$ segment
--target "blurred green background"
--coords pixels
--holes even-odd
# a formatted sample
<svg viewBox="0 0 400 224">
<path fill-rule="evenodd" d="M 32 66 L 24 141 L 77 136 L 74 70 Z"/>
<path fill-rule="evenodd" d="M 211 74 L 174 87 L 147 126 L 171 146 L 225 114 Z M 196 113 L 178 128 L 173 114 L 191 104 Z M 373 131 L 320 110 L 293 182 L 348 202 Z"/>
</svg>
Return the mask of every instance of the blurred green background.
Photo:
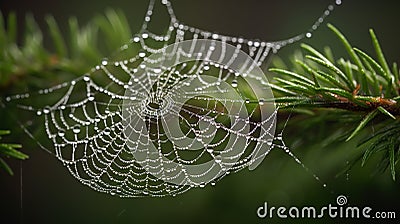
<svg viewBox="0 0 400 224">
<path fill-rule="evenodd" d="M 0 223 L 270 223 L 271 219 L 259 219 L 256 214 L 257 208 L 267 201 L 270 206 L 314 206 L 319 207 L 336 203 L 336 197 L 342 194 L 347 196 L 349 203 L 354 206 L 370 206 L 375 211 L 396 211 L 400 217 L 400 183 L 392 181 L 388 173 L 374 175 L 376 168 L 373 160 L 362 169 L 358 163 L 347 175 L 336 176 L 359 151 L 355 146 L 357 140 L 347 144 L 336 144 L 332 146 L 324 146 L 322 142 L 310 142 L 305 146 L 295 147 L 296 132 L 292 130 L 290 136 L 284 136 L 293 147 L 293 151 L 312 172 L 319 176 L 329 186 L 325 188 L 313 176 L 282 151 L 272 151 L 255 171 L 244 170 L 223 179 L 214 187 L 208 186 L 204 189 L 193 189 L 186 193 L 177 197 L 128 199 L 121 199 L 94 191 L 76 181 L 55 157 L 39 149 L 37 145 L 25 135 L 11 136 L 6 140 L 22 143 L 25 151 L 31 158 L 24 162 L 10 161 L 16 175 L 12 177 L 0 170 L 1 209 L 0 216 Z M 172 0 L 175 13 L 180 20 L 189 25 L 221 33 L 265 40 L 275 40 L 284 39 L 306 31 L 332 1 L 313 0 L 303 1 L 276 0 L 270 1 L 211 0 L 195 1 Z M 367 29 L 374 28 L 388 60 L 400 62 L 400 47 L 398 23 L 400 19 L 398 0 L 381 2 L 368 0 L 366 1 L 346 1 L 326 20 L 337 26 L 349 39 L 353 45 L 373 53 Z M 104 13 L 107 8 L 121 9 L 128 18 L 133 32 L 138 31 L 147 8 L 148 0 L 127 1 L 117 0 L 112 1 L 42 0 L 33 1 L 25 0 L 0 0 L 1 13 L 6 16 L 11 10 L 16 12 L 22 30 L 24 17 L 27 12 L 32 13 L 41 27 L 45 30 L 44 15 L 52 14 L 65 32 L 68 17 L 76 15 L 80 24 L 86 24 L 93 16 Z M 323 25 L 311 38 L 304 41 L 320 49 L 327 44 L 331 47 L 335 56 L 344 55 L 344 50 L 331 32 Z M 273 220 L 274 223 L 338 223 L 330 218 L 321 220 Z M 281 49 L 277 56 L 285 59 L 299 47 L 297 43 Z M 317 126 L 314 131 L 297 134 L 306 135 L 310 138 L 319 134 Z M 358 220 L 339 220 L 340 223 L 353 223 Z M 323 134 L 329 137 L 329 125 Z M 0 124 L 1 129 L 13 127 L 4 127 Z"/>
</svg>

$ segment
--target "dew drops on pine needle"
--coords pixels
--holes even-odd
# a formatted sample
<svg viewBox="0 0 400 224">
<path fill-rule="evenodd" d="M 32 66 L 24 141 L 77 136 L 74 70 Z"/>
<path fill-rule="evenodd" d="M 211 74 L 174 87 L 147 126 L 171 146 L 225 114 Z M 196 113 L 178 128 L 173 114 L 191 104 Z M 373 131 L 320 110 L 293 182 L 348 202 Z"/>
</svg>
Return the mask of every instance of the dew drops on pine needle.
<svg viewBox="0 0 400 224">
<path fill-rule="evenodd" d="M 276 52 L 282 47 L 306 37 L 311 37 L 311 32 L 316 29 L 333 8 L 332 4 L 309 31 L 289 39 L 275 42 L 267 42 L 223 35 L 206 31 L 181 23 L 175 16 L 170 2 L 165 0 L 160 2 L 151 0 L 141 30 L 112 57 L 104 59 L 88 73 L 77 79 L 33 93 L 14 95 L 5 99 L 10 105 L 15 104 L 22 110 L 35 114 L 37 125 L 43 127 L 47 141 L 37 140 L 40 146 L 55 155 L 74 177 L 82 183 L 98 191 L 122 197 L 174 196 L 195 187 L 215 186 L 217 181 L 229 174 L 245 168 L 255 169 L 273 147 L 277 110 L 274 105 L 272 92 L 265 75 L 259 67 L 271 52 Z M 151 31 L 149 24 L 155 12 L 154 3 L 163 5 L 169 13 L 167 31 L 160 35 Z"/>
</svg>

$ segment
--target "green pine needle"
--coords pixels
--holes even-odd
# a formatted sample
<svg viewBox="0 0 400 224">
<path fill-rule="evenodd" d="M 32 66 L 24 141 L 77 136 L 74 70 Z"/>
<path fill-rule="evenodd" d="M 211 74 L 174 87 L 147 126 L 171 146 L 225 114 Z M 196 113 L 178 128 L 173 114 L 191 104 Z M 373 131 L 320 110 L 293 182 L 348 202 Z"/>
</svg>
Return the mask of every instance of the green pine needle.
<svg viewBox="0 0 400 224">
<path fill-rule="evenodd" d="M 366 115 L 356 128 L 346 140 L 346 142 L 350 140 L 360 132 L 366 125 L 366 124 L 370 121 L 378 114 L 378 110 L 373 110 L 375 111 L 372 111 Z"/>
<path fill-rule="evenodd" d="M 0 143 L 0 168 L 4 169 L 8 174 L 13 175 L 13 172 L 6 162 L 2 157 L 10 157 L 16 159 L 24 160 L 29 158 L 29 156 L 17 150 L 18 149 L 22 147 L 20 144 Z M 10 134 L 10 131 L 6 130 L 0 130 L 0 141 L 2 138 L 1 136 Z"/>
</svg>

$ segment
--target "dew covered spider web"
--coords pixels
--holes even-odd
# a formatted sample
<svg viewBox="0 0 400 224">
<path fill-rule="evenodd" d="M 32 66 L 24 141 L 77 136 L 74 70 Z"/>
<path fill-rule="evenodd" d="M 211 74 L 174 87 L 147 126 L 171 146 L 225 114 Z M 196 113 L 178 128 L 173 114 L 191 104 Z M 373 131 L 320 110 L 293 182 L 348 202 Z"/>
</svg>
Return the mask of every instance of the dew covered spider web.
<svg viewBox="0 0 400 224">
<path fill-rule="evenodd" d="M 111 58 L 105 59 L 86 74 L 74 80 L 47 89 L 6 97 L 7 105 L 15 104 L 21 109 L 36 116 L 32 121 L 39 124 L 48 141 L 37 141 L 42 148 L 55 155 L 74 177 L 82 183 L 98 191 L 122 197 L 163 196 L 180 194 L 192 188 L 213 185 L 224 176 L 247 167 L 251 170 L 255 169 L 273 148 L 282 149 L 305 168 L 284 143 L 281 134 L 275 135 L 277 115 L 272 92 L 267 79 L 260 67 L 271 53 L 275 53 L 281 48 L 311 35 L 335 7 L 330 4 L 323 14 L 307 32 L 283 41 L 269 42 L 223 35 L 206 31 L 184 24 L 176 18 L 170 2 L 151 0 L 141 30 Z M 153 33 L 149 25 L 158 6 L 167 10 L 169 23 L 164 34 Z M 25 123 L 23 128 L 32 138 L 37 139 Z"/>
</svg>

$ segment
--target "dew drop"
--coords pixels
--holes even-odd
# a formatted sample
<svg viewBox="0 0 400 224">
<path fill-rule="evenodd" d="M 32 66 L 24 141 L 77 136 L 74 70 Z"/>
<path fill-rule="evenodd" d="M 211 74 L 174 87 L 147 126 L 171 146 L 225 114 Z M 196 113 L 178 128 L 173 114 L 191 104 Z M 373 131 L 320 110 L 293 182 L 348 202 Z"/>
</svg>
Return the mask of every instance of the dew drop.
<svg viewBox="0 0 400 224">
<path fill-rule="evenodd" d="M 312 36 L 312 35 L 309 31 L 307 34 L 306 32 L 306 37 L 309 38 L 313 37 Z"/>
<path fill-rule="evenodd" d="M 59 137 L 64 137 L 65 136 L 65 132 L 63 131 L 59 131 L 58 134 Z"/>
<path fill-rule="evenodd" d="M 47 106 L 43 109 L 43 113 L 46 114 L 48 114 L 50 112 L 50 108 L 51 107 Z"/>
<path fill-rule="evenodd" d="M 103 59 L 101 63 L 103 66 L 106 66 L 108 63 L 107 59 Z"/>
<path fill-rule="evenodd" d="M 146 33 L 143 33 L 142 36 L 143 39 L 146 39 L 150 36 Z"/>
<path fill-rule="evenodd" d="M 94 101 L 95 97 L 94 98 L 93 94 L 90 94 L 88 97 L 89 102 L 90 101 Z"/>
<path fill-rule="evenodd" d="M 264 105 L 264 101 L 265 103 L 264 99 L 260 99 L 259 101 L 259 105 Z"/>
<path fill-rule="evenodd" d="M 73 133 L 78 134 L 80 133 L 80 126 L 78 125 L 74 126 L 72 129 Z"/>
<path fill-rule="evenodd" d="M 236 88 L 238 85 L 237 81 L 235 80 L 233 80 L 231 84 L 232 86 L 232 87 Z"/>
<path fill-rule="evenodd" d="M 39 110 L 35 113 L 39 116 L 42 114 L 42 111 Z"/>
<path fill-rule="evenodd" d="M 140 38 L 136 36 L 136 37 L 133 38 L 134 43 L 135 42 L 139 42 L 140 40 Z"/>
<path fill-rule="evenodd" d="M 109 135 L 110 134 L 110 130 L 111 129 L 108 128 L 104 129 L 103 133 L 106 135 Z"/>
<path fill-rule="evenodd" d="M 246 98 L 245 103 L 249 104 L 247 103 L 250 103 L 250 101 L 251 100 L 247 99 Z"/>
<path fill-rule="evenodd" d="M 209 183 L 212 185 L 210 186 L 215 186 L 217 184 L 214 182 Z"/>
<path fill-rule="evenodd" d="M 139 54 L 139 58 L 140 57 L 142 58 L 146 56 L 146 53 L 144 52 L 140 52 Z"/>
</svg>

